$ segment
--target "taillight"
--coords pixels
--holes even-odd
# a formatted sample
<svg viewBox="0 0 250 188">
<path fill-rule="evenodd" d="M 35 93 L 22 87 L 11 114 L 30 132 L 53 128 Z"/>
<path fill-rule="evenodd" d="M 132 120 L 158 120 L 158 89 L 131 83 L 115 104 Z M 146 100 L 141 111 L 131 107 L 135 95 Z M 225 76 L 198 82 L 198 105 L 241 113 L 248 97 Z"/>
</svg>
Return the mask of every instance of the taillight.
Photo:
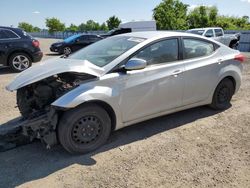
<svg viewBox="0 0 250 188">
<path fill-rule="evenodd" d="M 38 42 L 40 41 L 34 40 L 33 39 L 32 44 L 34 47 L 39 47 L 40 43 Z"/>
<path fill-rule="evenodd" d="M 239 54 L 235 56 L 234 60 L 236 60 L 242 63 L 245 61 L 246 61 L 246 57 L 242 54 Z"/>
</svg>

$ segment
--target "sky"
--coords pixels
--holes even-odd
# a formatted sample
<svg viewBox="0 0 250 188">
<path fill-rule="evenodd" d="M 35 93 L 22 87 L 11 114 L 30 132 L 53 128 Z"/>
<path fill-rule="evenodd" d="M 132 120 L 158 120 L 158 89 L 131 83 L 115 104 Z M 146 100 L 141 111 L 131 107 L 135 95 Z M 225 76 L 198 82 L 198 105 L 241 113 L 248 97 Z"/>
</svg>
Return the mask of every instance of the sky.
<svg viewBox="0 0 250 188">
<path fill-rule="evenodd" d="M 0 26 L 17 26 L 19 22 L 28 22 L 35 26 L 42 28 L 46 28 L 45 23 L 45 18 L 55 17 L 59 19 L 68 26 L 72 23 L 78 25 L 91 19 L 100 23 L 105 22 L 110 16 L 115 15 L 119 17 L 124 22 L 136 20 L 152 20 L 152 9 L 162 1 L 160 0 L 0 0 Z M 183 3 L 188 4 L 192 8 L 198 5 L 217 6 L 220 14 L 231 16 L 241 16 L 246 15 L 250 17 L 250 0 L 181 0 Z"/>
</svg>

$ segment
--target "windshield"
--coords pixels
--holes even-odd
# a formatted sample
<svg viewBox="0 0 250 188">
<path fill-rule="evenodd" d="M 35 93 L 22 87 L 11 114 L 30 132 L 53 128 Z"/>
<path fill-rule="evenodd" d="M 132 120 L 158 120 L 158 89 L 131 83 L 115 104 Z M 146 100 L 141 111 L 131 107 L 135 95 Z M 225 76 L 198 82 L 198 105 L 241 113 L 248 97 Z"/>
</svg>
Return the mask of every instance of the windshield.
<svg viewBox="0 0 250 188">
<path fill-rule="evenodd" d="M 115 30 L 116 32 L 116 29 L 114 29 L 110 30 L 107 34 L 107 35 L 111 35 Z"/>
<path fill-rule="evenodd" d="M 82 35 L 78 34 L 76 35 L 74 35 L 69 37 L 65 39 L 64 38 L 64 42 L 68 43 L 74 40 L 80 36 Z"/>
<path fill-rule="evenodd" d="M 205 30 L 189 30 L 186 32 L 199 35 L 203 35 L 203 34 Z"/>
<path fill-rule="evenodd" d="M 87 60 L 97 66 L 102 67 L 108 64 L 121 55 L 138 44 L 144 41 L 146 39 L 141 38 L 124 36 L 114 36 L 116 37 L 112 37 L 105 39 L 104 39 L 89 46 L 69 56 L 68 58 L 71 59 Z"/>
</svg>

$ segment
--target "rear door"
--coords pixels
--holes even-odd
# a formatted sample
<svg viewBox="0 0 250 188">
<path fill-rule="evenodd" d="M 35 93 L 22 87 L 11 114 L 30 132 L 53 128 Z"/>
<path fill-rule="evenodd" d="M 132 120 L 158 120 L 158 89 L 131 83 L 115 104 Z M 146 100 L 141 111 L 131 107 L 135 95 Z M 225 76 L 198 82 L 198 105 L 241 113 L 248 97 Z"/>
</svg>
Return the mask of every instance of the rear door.
<svg viewBox="0 0 250 188">
<path fill-rule="evenodd" d="M 187 105 L 195 103 L 206 100 L 213 89 L 214 85 L 217 81 L 220 69 L 219 67 L 220 61 L 220 55 L 215 44 L 211 42 L 204 39 L 190 38 L 183 38 L 183 56 L 185 64 L 185 72 L 182 74 L 185 78 L 185 83 L 183 99 L 183 105 Z"/>
<path fill-rule="evenodd" d="M 214 39 L 219 42 L 224 43 L 223 38 L 223 30 L 221 29 L 214 29 L 215 34 L 215 38 Z"/>
<path fill-rule="evenodd" d="M 0 29 L 0 64 L 6 64 L 6 46 L 7 48 L 6 43 L 6 37 L 2 29 Z"/>
<path fill-rule="evenodd" d="M 0 64 L 2 64 L 6 65 L 7 63 L 7 56 L 11 49 L 16 47 L 17 43 L 20 38 L 16 33 L 8 29 L 0 29 Z"/>
</svg>

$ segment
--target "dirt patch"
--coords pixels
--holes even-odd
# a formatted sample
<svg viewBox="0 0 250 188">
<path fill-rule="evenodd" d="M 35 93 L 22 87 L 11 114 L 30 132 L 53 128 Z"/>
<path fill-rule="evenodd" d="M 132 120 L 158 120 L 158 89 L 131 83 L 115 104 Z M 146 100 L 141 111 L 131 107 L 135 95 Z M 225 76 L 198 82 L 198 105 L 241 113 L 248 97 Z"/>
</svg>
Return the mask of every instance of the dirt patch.
<svg viewBox="0 0 250 188">
<path fill-rule="evenodd" d="M 245 187 L 250 187 L 250 82 L 250 59 L 245 66 L 242 86 L 239 92 L 234 96 L 231 108 L 223 112 L 217 112 L 205 107 L 201 107 L 184 111 L 138 124 L 113 133 L 108 143 L 96 152 L 80 156 L 71 156 L 59 146 L 47 151 L 40 143 L 35 143 L 6 152 L 0 154 L 0 187 L 12 187 L 16 186 L 25 187 Z M 15 107 L 15 94 L 5 91 L 4 86 L 16 75 L 6 70 L 0 76 L 1 81 L 0 88 L 0 122 L 2 123 L 20 115 Z M 41 40 L 42 46 L 46 47 L 52 41 L 46 40 Z"/>
</svg>

